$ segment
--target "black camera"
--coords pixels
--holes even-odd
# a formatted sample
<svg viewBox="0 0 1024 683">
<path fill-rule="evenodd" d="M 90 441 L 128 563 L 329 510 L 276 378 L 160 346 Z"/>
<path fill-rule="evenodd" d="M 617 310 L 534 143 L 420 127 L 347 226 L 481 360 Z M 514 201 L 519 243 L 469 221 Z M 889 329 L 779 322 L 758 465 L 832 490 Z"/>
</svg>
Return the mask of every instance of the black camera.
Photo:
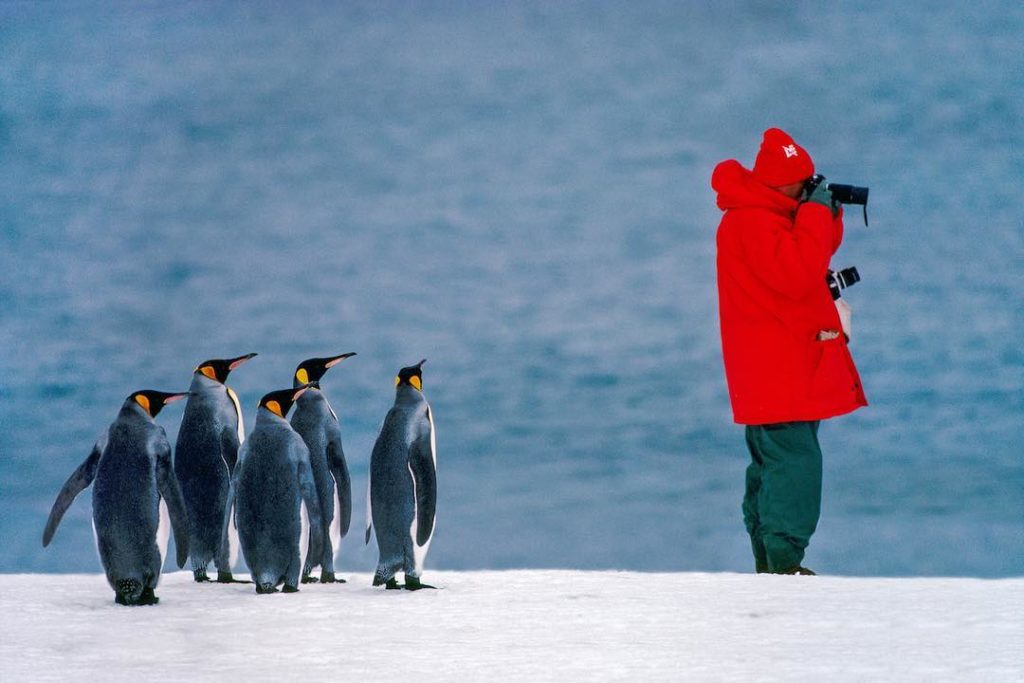
<svg viewBox="0 0 1024 683">
<path fill-rule="evenodd" d="M 869 188 L 837 183 L 826 183 L 826 188 L 831 192 L 833 203 L 862 205 L 865 225 L 868 225 L 866 208 L 868 200 Z M 806 182 L 804 190 L 804 198 L 809 197 L 820 184 L 825 181 L 825 176 L 816 174 Z"/>
<path fill-rule="evenodd" d="M 840 290 L 850 286 L 860 281 L 860 277 L 856 267 L 849 267 L 838 271 L 829 270 L 826 276 L 826 281 L 834 301 L 841 297 Z"/>
</svg>

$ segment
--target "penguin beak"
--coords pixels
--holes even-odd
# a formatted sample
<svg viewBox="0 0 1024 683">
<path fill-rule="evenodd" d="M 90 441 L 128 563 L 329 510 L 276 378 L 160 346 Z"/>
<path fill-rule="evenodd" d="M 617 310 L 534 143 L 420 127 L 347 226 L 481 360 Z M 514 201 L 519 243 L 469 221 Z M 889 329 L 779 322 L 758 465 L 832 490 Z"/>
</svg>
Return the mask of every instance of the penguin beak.
<svg viewBox="0 0 1024 683">
<path fill-rule="evenodd" d="M 415 367 L 419 369 L 422 369 L 422 366 L 426 363 L 427 359 L 422 359 Z"/>
<path fill-rule="evenodd" d="M 254 352 L 245 355 L 234 359 L 229 359 L 228 364 L 229 370 L 233 370 L 240 366 L 258 354 Z"/>
<path fill-rule="evenodd" d="M 325 363 L 324 367 L 328 369 L 348 358 L 357 355 L 355 352 L 349 352 L 332 358 Z"/>
<path fill-rule="evenodd" d="M 192 392 L 183 392 L 185 393 L 169 394 L 163 398 L 163 403 L 165 404 L 174 402 L 183 399 L 192 395 Z"/>
</svg>

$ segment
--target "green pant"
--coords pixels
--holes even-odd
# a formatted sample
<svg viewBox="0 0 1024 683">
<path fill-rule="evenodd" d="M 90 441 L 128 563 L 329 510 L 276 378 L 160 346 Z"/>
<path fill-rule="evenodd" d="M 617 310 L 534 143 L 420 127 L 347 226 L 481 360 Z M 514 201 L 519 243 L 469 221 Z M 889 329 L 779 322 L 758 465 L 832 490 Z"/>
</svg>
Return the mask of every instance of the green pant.
<svg viewBox="0 0 1024 683">
<path fill-rule="evenodd" d="M 746 427 L 746 440 L 752 460 L 746 471 L 746 489 L 742 507 L 746 527 L 750 535 L 757 571 L 781 572 L 800 566 L 808 543 L 815 530 L 820 514 L 822 475 L 822 456 L 817 436 L 820 421 L 804 421 Z"/>
</svg>

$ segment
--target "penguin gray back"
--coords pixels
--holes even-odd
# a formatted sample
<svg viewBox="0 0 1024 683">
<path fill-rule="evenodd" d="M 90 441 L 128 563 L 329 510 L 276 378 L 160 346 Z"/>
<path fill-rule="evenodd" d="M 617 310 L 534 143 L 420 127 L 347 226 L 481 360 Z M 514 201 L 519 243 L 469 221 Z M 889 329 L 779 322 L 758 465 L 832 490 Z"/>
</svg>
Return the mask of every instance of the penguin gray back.
<svg viewBox="0 0 1024 683">
<path fill-rule="evenodd" d="M 285 419 L 295 394 L 304 391 L 291 389 L 268 393 L 261 401 L 253 431 L 242 447 L 238 464 L 233 475 L 232 496 L 229 507 L 233 506 L 243 553 L 259 592 L 270 592 L 283 582 L 288 590 L 296 589 L 299 580 L 302 560 L 300 546 L 304 516 L 309 526 L 309 538 L 317 542 L 322 536 L 321 512 L 309 461 L 309 451 L 302 439 Z M 310 552 L 319 550 L 312 546 Z"/>
<path fill-rule="evenodd" d="M 65 483 L 52 508 L 43 536 L 44 547 L 49 544 L 64 514 L 79 492 L 93 483 L 93 523 L 98 552 L 109 582 L 120 604 L 151 604 L 156 601 L 153 591 L 159 578 L 166 546 L 166 524 L 170 524 L 174 531 L 178 566 L 182 567 L 188 554 L 187 513 L 172 469 L 170 448 L 164 429 L 155 423 L 154 418 L 164 405 L 187 396 L 146 390 L 133 393 L 126 399 L 116 419 L 94 447 L 90 455 Z"/>
<path fill-rule="evenodd" d="M 351 481 L 342 443 L 341 427 L 336 414 L 319 386 L 310 388 L 299 397 L 290 421 L 293 428 L 299 433 L 309 450 L 310 463 L 323 518 L 323 540 L 309 544 L 311 548 L 321 547 L 322 551 L 319 555 L 309 553 L 303 568 L 302 582 L 311 582 L 310 573 L 314 567 L 321 566 L 321 582 L 332 582 L 336 580 L 334 573 L 334 557 L 342 539 L 348 532 L 351 520 Z M 311 382 L 319 382 L 327 370 L 356 353 L 347 353 L 339 356 L 308 359 L 299 364 L 293 377 L 295 387 Z"/>
</svg>

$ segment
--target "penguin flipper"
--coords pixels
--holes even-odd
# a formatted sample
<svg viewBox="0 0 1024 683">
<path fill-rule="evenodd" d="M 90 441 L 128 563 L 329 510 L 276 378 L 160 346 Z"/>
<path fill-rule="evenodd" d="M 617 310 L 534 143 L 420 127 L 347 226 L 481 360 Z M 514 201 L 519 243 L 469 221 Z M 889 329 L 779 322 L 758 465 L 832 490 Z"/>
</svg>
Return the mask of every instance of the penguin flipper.
<svg viewBox="0 0 1024 683">
<path fill-rule="evenodd" d="M 237 430 L 227 427 L 223 427 L 221 434 L 221 454 L 228 468 L 229 475 L 234 472 L 237 463 L 240 444 Z"/>
<path fill-rule="evenodd" d="M 232 522 L 234 522 L 234 527 L 237 528 L 237 510 L 235 510 L 235 504 L 239 474 L 237 470 L 229 477 L 229 486 L 222 526 L 221 538 L 228 534 L 232 526 Z M 231 561 L 231 566 L 235 563 Z"/>
<path fill-rule="evenodd" d="M 350 477 L 340 439 L 333 439 L 328 443 L 327 450 L 328 464 L 336 484 L 338 508 L 335 512 L 339 520 L 340 537 L 344 537 L 348 533 L 351 521 L 352 505 L 351 484 Z"/>
<path fill-rule="evenodd" d="M 63 486 L 54 503 L 44 530 L 42 542 L 44 547 L 48 546 L 61 520 L 77 495 L 91 484 L 95 478 L 99 460 L 104 446 L 102 438 L 93 448 L 90 454 L 86 459 L 70 476 Z"/>
<path fill-rule="evenodd" d="M 307 554 L 308 557 L 321 558 L 323 553 L 323 520 L 321 508 L 310 464 L 308 449 L 300 437 L 295 434 L 294 448 L 298 451 L 297 458 L 298 462 L 297 473 L 301 496 L 307 512 L 309 524 L 309 535 L 310 543 Z"/>
<path fill-rule="evenodd" d="M 171 461 L 171 449 L 164 433 L 164 438 L 158 450 L 156 459 L 157 481 L 158 491 L 166 504 L 174 536 L 176 551 L 176 560 L 178 568 L 182 568 L 188 558 L 189 544 L 189 530 L 187 513 L 177 478 L 174 473 Z"/>
<path fill-rule="evenodd" d="M 434 526 L 436 506 L 436 469 L 431 435 L 433 430 L 418 437 L 411 446 L 409 460 L 409 468 L 415 482 L 417 528 L 416 533 L 416 543 L 420 546 L 425 545 L 430 539 Z"/>
</svg>

